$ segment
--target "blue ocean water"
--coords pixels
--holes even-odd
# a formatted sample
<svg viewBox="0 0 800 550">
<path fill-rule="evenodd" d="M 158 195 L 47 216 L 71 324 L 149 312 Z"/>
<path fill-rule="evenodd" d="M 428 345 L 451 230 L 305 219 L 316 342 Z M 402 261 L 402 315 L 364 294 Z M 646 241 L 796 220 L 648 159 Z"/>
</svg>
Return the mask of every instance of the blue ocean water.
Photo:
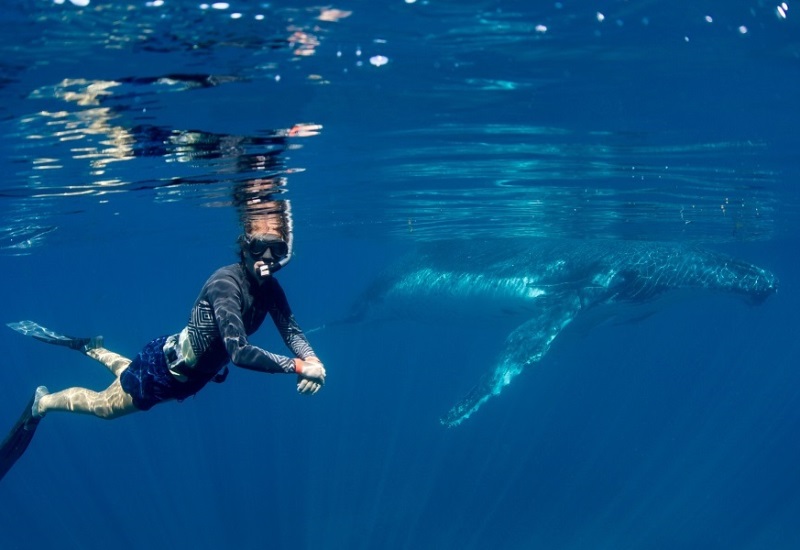
<svg viewBox="0 0 800 550">
<path fill-rule="evenodd" d="M 108 347 L 130 356 L 153 337 L 180 330 L 203 282 L 216 267 L 235 261 L 234 243 L 253 183 L 276 182 L 292 204 L 297 254 L 279 277 L 303 328 L 317 327 L 342 317 L 384 266 L 419 243 L 507 236 L 685 242 L 725 251 L 773 270 L 782 281 L 779 292 L 758 308 L 716 295 L 676 304 L 636 324 L 604 325 L 578 338 L 556 342 L 548 357 L 457 429 L 442 428 L 437 419 L 494 363 L 505 332 L 475 311 L 470 323 L 442 325 L 415 318 L 324 329 L 309 336 L 329 372 L 325 389 L 311 399 L 296 395 L 293 379 L 235 369 L 224 384 L 207 387 L 194 398 L 110 422 L 53 413 L 43 422 L 28 452 L 1 482 L 0 548 L 456 548 L 551 549 L 798 548 L 800 535 L 798 322 L 798 142 L 800 82 L 800 17 L 793 2 L 596 1 L 572 2 L 358 0 L 326 6 L 308 2 L 234 3 L 15 0 L 0 12 L 0 164 L 0 256 L 3 323 L 29 318 L 73 335 L 104 334 Z M 0 420 L 11 426 L 36 385 L 105 387 L 109 375 L 89 359 L 1 330 Z M 258 345 L 283 353 L 283 345 L 269 324 L 253 337 Z"/>
</svg>

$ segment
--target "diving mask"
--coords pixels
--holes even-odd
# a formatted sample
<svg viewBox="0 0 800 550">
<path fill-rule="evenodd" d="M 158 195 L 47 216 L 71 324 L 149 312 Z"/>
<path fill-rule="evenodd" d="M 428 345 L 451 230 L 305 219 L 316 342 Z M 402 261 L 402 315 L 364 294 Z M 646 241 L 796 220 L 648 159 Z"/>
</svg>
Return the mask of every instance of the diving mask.
<svg viewBox="0 0 800 550">
<path fill-rule="evenodd" d="M 264 265 L 259 268 L 260 276 L 265 277 L 271 275 L 286 265 L 291 258 L 291 251 L 288 243 L 277 236 L 258 236 L 247 241 L 247 248 L 248 252 L 253 259 L 257 261 L 262 261 Z"/>
</svg>

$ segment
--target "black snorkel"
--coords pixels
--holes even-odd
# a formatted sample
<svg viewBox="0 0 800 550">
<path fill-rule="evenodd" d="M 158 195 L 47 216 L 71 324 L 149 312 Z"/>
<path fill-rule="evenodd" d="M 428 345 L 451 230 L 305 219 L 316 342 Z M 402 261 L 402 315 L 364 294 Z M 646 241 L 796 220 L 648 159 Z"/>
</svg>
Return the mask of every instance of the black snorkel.
<svg viewBox="0 0 800 550">
<path fill-rule="evenodd" d="M 293 254 L 293 234 L 290 230 L 287 234 L 286 245 L 287 243 L 287 254 L 279 260 L 266 263 L 259 268 L 259 275 L 262 277 L 266 277 L 274 275 L 278 271 L 287 265 L 291 259 Z"/>
</svg>

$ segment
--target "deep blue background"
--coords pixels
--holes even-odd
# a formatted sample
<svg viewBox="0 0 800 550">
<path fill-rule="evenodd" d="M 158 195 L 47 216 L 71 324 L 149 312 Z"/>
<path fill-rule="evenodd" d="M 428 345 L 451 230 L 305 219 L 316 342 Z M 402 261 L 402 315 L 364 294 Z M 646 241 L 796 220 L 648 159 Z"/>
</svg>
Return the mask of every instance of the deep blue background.
<svg viewBox="0 0 800 550">
<path fill-rule="evenodd" d="M 294 141 L 283 156 L 296 222 L 297 255 L 280 277 L 301 326 L 312 328 L 342 317 L 388 261 L 413 248 L 414 241 L 465 237 L 482 230 L 608 238 L 653 238 L 702 242 L 774 270 L 782 282 L 778 294 L 757 309 L 719 295 L 680 302 L 635 325 L 610 325 L 557 341 L 548 357 L 457 429 L 443 429 L 437 419 L 491 366 L 505 333 L 476 314 L 468 326 L 441 326 L 414 319 L 324 329 L 309 336 L 328 370 L 328 385 L 313 399 L 296 395 L 292 378 L 234 370 L 226 383 L 205 388 L 197 397 L 111 422 L 54 413 L 42 423 L 30 450 L 0 484 L 0 549 L 210 548 L 649 548 L 797 548 L 800 544 L 798 310 L 797 138 L 800 37 L 792 4 L 784 22 L 764 3 L 612 2 L 535 6 L 514 2 L 353 2 L 351 16 L 331 25 L 297 4 L 264 7 L 269 27 L 254 33 L 185 1 L 168 3 L 160 13 L 134 3 L 129 16 L 105 3 L 13 5 L 2 15 L 2 242 L 0 299 L 3 323 L 29 318 L 72 335 L 104 334 L 108 348 L 130 356 L 153 336 L 179 331 L 204 280 L 216 267 L 233 261 L 238 220 L 225 191 L 231 165 L 203 157 L 181 161 L 160 141 L 140 146 L 165 149 L 107 164 L 103 175 L 75 149 L 89 142 L 105 160 L 115 132 L 141 125 L 248 137 L 305 122 L 323 125 L 321 135 Z M 103 387 L 111 380 L 103 368 L 74 352 L 45 345 L 1 329 L 0 420 L 11 426 L 36 385 Z M 63 79 L 111 80 L 178 73 L 238 76 L 241 81 L 169 94 L 153 84 L 125 84 L 95 105 L 79 105 L 48 89 L 70 88 Z M 109 126 L 94 132 L 88 123 L 79 144 L 56 136 L 61 128 L 36 113 L 61 111 Z M 296 55 L 286 41 L 297 26 L 321 41 L 313 57 Z M 173 177 L 199 176 L 223 182 L 219 189 L 188 185 L 148 189 Z M 58 228 L 25 249 L 12 233 L 35 225 Z M 269 325 L 253 341 L 270 349 L 284 349 Z M 33 168 L 44 157 L 63 167 L 49 171 Z M 373 68 L 366 59 L 380 52 L 390 64 Z M 71 184 L 90 188 L 84 196 L 65 196 Z M 121 183 L 110 189 L 97 182 L 114 177 Z M 700 212 L 687 224 L 682 209 Z"/>
</svg>

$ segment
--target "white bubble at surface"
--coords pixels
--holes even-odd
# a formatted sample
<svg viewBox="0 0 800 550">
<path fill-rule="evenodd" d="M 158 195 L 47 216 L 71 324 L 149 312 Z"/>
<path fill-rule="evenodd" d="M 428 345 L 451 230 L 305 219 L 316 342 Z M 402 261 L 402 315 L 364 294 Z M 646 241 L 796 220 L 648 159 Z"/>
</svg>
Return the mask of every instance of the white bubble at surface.
<svg viewBox="0 0 800 550">
<path fill-rule="evenodd" d="M 382 55 L 377 55 L 370 57 L 369 61 L 369 63 L 377 67 L 383 66 L 384 65 L 388 63 L 388 58 Z"/>
</svg>

